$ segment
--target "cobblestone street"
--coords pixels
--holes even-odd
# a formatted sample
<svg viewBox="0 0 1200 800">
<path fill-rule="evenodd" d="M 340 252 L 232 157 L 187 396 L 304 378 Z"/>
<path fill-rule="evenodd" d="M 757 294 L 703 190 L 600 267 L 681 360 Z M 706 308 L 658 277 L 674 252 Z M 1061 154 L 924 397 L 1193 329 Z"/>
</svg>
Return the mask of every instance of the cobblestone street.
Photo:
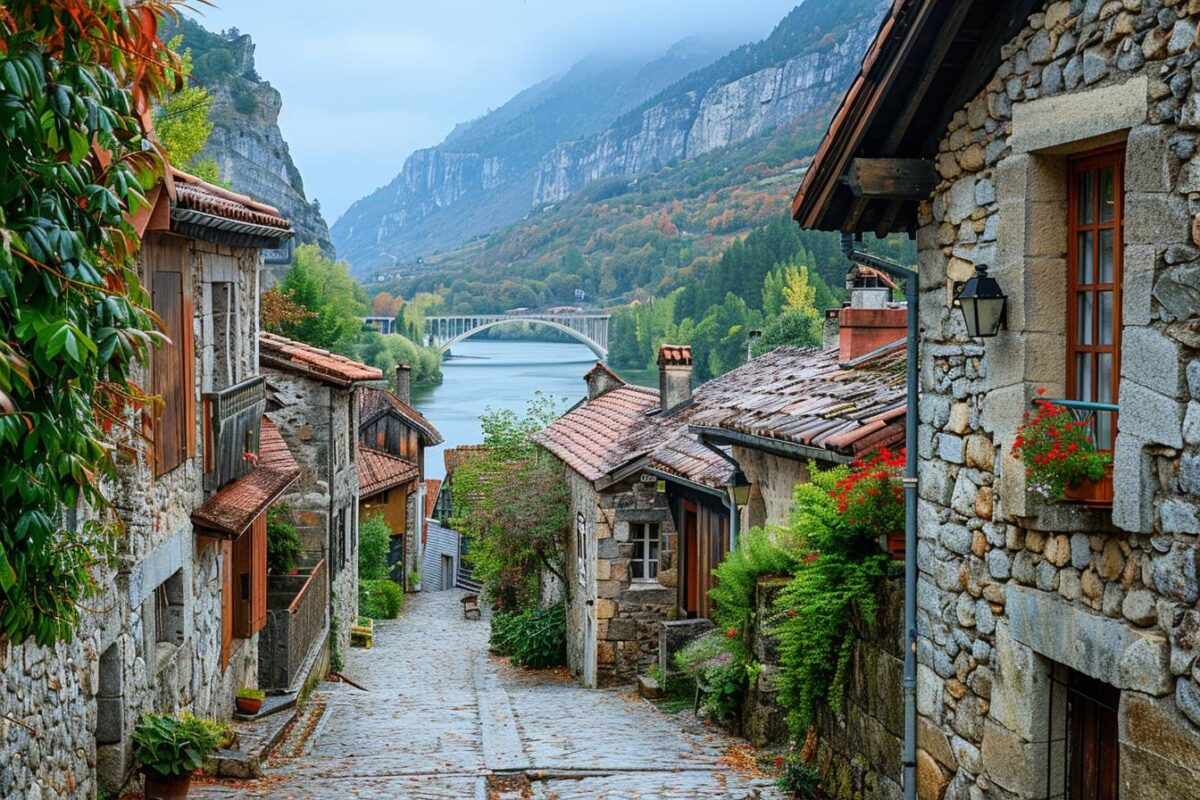
<svg viewBox="0 0 1200 800">
<path fill-rule="evenodd" d="M 488 798 L 490 775 L 514 777 L 509 783 L 525 789 L 510 795 L 545 800 L 728 798 L 732 800 L 781 797 L 767 778 L 744 778 L 721 759 L 739 741 L 691 721 L 688 715 L 664 715 L 629 692 L 587 690 L 556 674 L 524 673 L 487 654 L 488 623 L 461 619 L 458 591 L 410 595 L 402 619 L 377 624 L 374 649 L 353 649 L 347 659 L 347 674 L 366 691 L 344 684 L 323 683 L 310 699 L 309 710 L 324 706 L 324 713 L 302 716 L 278 748 L 262 781 L 232 785 L 212 784 L 193 787 L 192 796 L 204 800 L 354 798 L 364 799 Z"/>
</svg>

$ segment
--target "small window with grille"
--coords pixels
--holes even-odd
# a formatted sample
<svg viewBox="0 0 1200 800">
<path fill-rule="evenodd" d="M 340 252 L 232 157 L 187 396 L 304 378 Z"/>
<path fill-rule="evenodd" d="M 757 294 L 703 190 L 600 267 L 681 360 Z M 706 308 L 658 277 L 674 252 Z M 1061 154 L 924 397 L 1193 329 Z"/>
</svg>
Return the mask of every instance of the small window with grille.
<svg viewBox="0 0 1200 800">
<path fill-rule="evenodd" d="M 1047 751 L 1046 782 L 1046 800 L 1119 800 L 1119 759 L 1118 716 L 1121 694 L 1119 689 L 1061 665 L 1051 671 L 1049 720 L 1050 746 Z"/>
<path fill-rule="evenodd" d="M 657 581 L 659 561 L 660 537 L 660 525 L 656 523 L 630 523 L 630 533 L 634 548 L 631 563 L 631 576 L 634 580 Z"/>
</svg>

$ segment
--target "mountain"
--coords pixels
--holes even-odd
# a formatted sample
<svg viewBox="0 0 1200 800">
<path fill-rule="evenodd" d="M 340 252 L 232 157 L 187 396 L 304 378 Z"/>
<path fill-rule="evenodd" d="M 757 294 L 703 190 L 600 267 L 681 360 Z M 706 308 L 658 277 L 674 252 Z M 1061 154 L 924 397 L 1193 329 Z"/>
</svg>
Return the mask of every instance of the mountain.
<svg viewBox="0 0 1200 800">
<path fill-rule="evenodd" d="M 340 253 L 361 277 L 398 263 L 429 262 L 432 255 L 459 247 L 526 218 L 534 209 L 566 200 L 596 181 L 645 174 L 761 137 L 780 127 L 804 119 L 839 98 L 860 63 L 887 3 L 883 0 L 807 0 L 786 16 L 765 40 L 719 53 L 702 40 L 684 40 L 658 59 L 644 63 L 594 56 L 582 60 L 563 76 L 537 84 L 481 119 L 457 127 L 440 145 L 412 154 L 394 181 L 353 205 L 334 225 L 331 233 Z"/>
<path fill-rule="evenodd" d="M 250 36 L 233 30 L 218 34 L 207 30 L 194 20 L 183 16 L 173 29 L 167 31 L 163 39 L 182 38 L 182 47 L 192 51 L 194 79 L 210 91 L 214 99 L 209 118 L 215 126 L 200 157 L 215 159 L 222 179 L 235 190 L 277 207 L 293 224 L 296 230 L 295 244 L 315 244 L 332 257 L 334 250 L 328 227 L 321 214 L 319 203 L 307 199 L 300 173 L 293 161 L 278 125 L 282 101 L 280 93 L 257 74 L 254 63 L 254 44 Z"/>
</svg>

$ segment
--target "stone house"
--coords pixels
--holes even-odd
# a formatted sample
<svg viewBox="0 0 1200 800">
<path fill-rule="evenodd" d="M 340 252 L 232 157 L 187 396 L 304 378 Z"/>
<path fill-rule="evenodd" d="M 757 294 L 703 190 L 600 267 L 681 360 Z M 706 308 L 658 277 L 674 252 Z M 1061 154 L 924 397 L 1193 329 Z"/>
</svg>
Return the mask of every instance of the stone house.
<svg viewBox="0 0 1200 800">
<path fill-rule="evenodd" d="M 380 369 L 278 335 L 259 333 L 259 354 L 270 396 L 268 413 L 302 469 L 299 478 L 282 499 L 311 559 L 324 560 L 329 596 L 328 635 L 331 658 L 347 652 L 350 645 L 350 629 L 358 617 L 358 522 L 359 474 L 357 441 L 359 394 L 364 384 L 383 380 Z"/>
<path fill-rule="evenodd" d="M 406 365 L 396 365 L 396 392 L 371 387 L 365 388 L 359 392 L 358 448 L 367 458 L 375 480 L 359 494 L 361 511 L 376 510 L 384 514 L 393 535 L 392 558 L 393 578 L 409 588 L 411 573 L 423 569 L 426 535 L 425 518 L 425 450 L 444 442 L 441 434 L 411 403 L 411 368 Z"/>
<path fill-rule="evenodd" d="M 919 795 L 928 798 L 1174 798 L 1200 795 L 1200 586 L 1197 581 L 1200 525 L 1200 265 L 1200 167 L 1196 37 L 1200 4 L 1161 0 L 963 3 L 900 0 L 893 5 L 794 200 L 792 213 L 805 228 L 916 235 L 920 264 L 920 432 L 917 657 L 919 730 L 916 769 Z M 1114 460 L 1112 505 L 1044 504 L 1027 486 L 1025 466 L 1011 452 L 1017 429 L 1037 391 L 1092 405 L 1083 420 Z M 985 264 L 1007 297 L 1007 326 L 992 338 L 971 339 L 954 302 L 958 288 Z"/>
<path fill-rule="evenodd" d="M 299 470 L 263 415 L 265 399 L 255 346 L 261 251 L 291 237 L 291 225 L 272 208 L 174 171 L 149 192 L 151 206 L 133 221 L 143 236 L 138 271 L 171 340 L 152 351 L 149 365 L 135 379 L 165 401 L 161 416 L 145 420 L 148 441 L 118 441 L 130 451 L 108 493 L 123 529 L 116 566 L 98 568 L 94 577 L 102 595 L 90 600 L 72 640 L 43 648 L 30 643 L 6 647 L 0 657 L 3 718 L 0 751 L 0 796 L 80 799 L 120 790 L 134 777 L 131 734 L 143 712 L 187 709 L 209 718 L 230 719 L 237 688 L 255 685 L 258 632 L 263 623 L 265 600 L 265 508 L 295 480 Z M 64 524 L 77 527 L 95 514 L 83 507 L 68 514 Z"/>
</svg>

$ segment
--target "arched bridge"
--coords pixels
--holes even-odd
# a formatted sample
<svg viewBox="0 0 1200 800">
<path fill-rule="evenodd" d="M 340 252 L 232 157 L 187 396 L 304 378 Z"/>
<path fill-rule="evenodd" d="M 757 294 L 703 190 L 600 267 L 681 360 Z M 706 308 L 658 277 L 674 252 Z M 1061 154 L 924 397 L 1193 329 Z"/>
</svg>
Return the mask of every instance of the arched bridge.
<svg viewBox="0 0 1200 800">
<path fill-rule="evenodd" d="M 507 314 L 485 315 L 440 316 L 425 318 L 425 337 L 427 346 L 435 347 L 444 352 L 460 342 L 476 334 L 494 327 L 508 323 L 521 322 L 545 326 L 565 333 L 588 347 L 603 361 L 608 356 L 608 329 L 610 314 L 513 312 Z"/>
</svg>

